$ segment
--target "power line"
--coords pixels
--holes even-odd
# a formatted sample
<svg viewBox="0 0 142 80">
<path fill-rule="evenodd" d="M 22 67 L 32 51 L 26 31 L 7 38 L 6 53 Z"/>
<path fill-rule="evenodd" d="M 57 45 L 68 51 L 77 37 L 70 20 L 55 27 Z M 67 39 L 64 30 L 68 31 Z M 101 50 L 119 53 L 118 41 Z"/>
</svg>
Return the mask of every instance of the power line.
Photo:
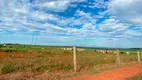
<svg viewBox="0 0 142 80">
<path fill-rule="evenodd" d="M 34 38 L 34 34 L 33 33 L 32 38 L 31 45 L 33 45 Z"/>
<path fill-rule="evenodd" d="M 34 46 L 35 44 L 36 46 L 38 36 L 38 32 L 36 35 L 35 42 Z"/>
</svg>

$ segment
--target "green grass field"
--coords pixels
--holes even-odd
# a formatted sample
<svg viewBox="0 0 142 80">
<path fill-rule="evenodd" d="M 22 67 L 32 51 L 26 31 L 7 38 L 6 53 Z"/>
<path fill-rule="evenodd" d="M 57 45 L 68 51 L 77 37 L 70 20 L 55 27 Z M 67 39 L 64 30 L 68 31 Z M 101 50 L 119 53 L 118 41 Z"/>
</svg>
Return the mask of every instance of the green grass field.
<svg viewBox="0 0 142 80">
<path fill-rule="evenodd" d="M 73 52 L 68 50 L 62 50 L 63 47 L 55 46 L 39 46 L 21 45 L 9 45 L 5 47 L 1 46 L 0 48 L 0 52 L 5 52 L 6 54 L 6 56 L 0 56 L 0 74 L 14 73 L 19 72 L 46 72 L 53 73 L 57 71 L 66 72 L 73 72 Z M 96 66 L 106 67 L 105 66 L 105 64 L 111 65 L 113 64 L 115 65 L 116 58 L 116 54 L 106 54 L 95 52 L 95 49 L 90 49 L 88 48 L 84 51 L 78 51 L 77 54 L 77 68 L 78 72 L 92 70 L 92 72 L 100 72 L 96 70 Z M 122 55 L 120 55 L 122 64 L 123 63 L 126 63 L 137 62 L 137 54 L 130 54 L 129 56 L 125 54 Z M 141 56 L 142 58 L 142 55 Z"/>
</svg>

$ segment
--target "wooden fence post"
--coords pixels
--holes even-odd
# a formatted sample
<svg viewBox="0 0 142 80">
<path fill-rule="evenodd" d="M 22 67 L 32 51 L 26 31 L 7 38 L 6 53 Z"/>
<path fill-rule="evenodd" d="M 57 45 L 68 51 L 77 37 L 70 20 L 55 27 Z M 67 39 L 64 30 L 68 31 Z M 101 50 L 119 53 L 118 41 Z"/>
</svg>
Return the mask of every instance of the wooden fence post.
<svg viewBox="0 0 142 80">
<path fill-rule="evenodd" d="M 117 49 L 116 55 L 117 53 L 117 58 L 116 63 L 119 64 L 121 63 L 120 60 L 119 50 Z"/>
<path fill-rule="evenodd" d="M 137 58 L 138 56 L 137 60 L 138 58 L 138 62 L 141 62 L 140 57 L 140 53 L 141 52 L 137 51 Z"/>
<path fill-rule="evenodd" d="M 73 58 L 74 70 L 76 73 L 77 69 L 77 51 L 76 46 L 73 46 Z"/>
</svg>

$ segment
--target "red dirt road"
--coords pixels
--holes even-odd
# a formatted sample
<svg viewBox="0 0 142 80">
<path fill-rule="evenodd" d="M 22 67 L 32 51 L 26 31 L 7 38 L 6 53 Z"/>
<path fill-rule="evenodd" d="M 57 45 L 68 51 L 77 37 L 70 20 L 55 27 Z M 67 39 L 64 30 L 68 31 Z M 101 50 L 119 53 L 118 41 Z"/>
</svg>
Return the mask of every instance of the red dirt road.
<svg viewBox="0 0 142 80">
<path fill-rule="evenodd" d="M 132 77 L 142 74 L 142 64 L 134 64 L 136 65 L 131 65 L 133 66 L 119 68 L 112 70 L 101 73 L 96 74 L 92 75 L 84 76 L 77 78 L 72 78 L 68 80 L 125 80 Z"/>
</svg>

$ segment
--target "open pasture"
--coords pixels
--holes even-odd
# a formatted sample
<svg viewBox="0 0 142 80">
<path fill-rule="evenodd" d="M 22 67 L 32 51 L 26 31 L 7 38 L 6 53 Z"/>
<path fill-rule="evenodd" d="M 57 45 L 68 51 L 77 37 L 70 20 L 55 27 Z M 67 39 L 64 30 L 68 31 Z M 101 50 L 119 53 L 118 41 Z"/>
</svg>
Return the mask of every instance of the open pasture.
<svg viewBox="0 0 142 80">
<path fill-rule="evenodd" d="M 73 67 L 73 51 L 71 50 L 64 50 L 61 48 L 72 48 L 72 47 L 54 46 L 39 46 L 21 45 L 7 45 L 6 47 L 2 46 L 0 49 L 0 74 L 14 73 L 25 72 L 32 72 L 37 73 L 35 72 L 42 73 L 46 72 L 51 73 L 55 73 L 59 72 L 72 73 L 74 72 Z M 98 72 L 97 70 L 100 68 L 105 68 L 106 66 L 109 67 L 109 65 L 115 65 L 116 63 L 116 54 L 104 54 L 99 52 L 95 52 L 95 49 L 91 48 L 82 48 L 86 50 L 81 51 L 77 51 L 77 72 L 81 73 L 81 72 L 90 70 L 93 72 Z M 137 54 L 133 54 L 135 53 L 127 55 L 126 54 L 122 55 L 120 53 L 121 62 L 122 64 L 129 63 L 137 62 Z M 142 58 L 142 55 L 141 56 Z"/>
</svg>

